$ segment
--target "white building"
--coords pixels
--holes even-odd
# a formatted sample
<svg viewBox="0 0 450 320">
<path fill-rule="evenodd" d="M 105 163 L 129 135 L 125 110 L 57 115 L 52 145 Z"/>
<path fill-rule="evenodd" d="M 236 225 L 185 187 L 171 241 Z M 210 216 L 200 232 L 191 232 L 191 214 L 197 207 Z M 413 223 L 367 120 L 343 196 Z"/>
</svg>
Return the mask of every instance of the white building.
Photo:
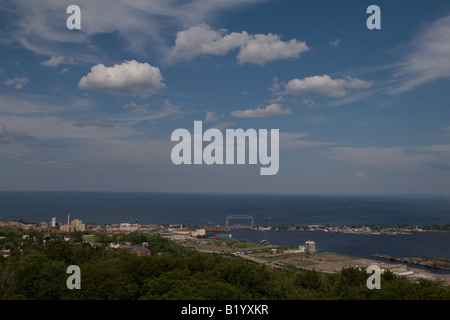
<svg viewBox="0 0 450 320">
<path fill-rule="evenodd" d="M 306 252 L 310 253 L 315 252 L 315 242 L 313 241 L 305 241 L 305 248 Z"/>
<path fill-rule="evenodd" d="M 70 226 L 70 230 L 73 231 L 85 231 L 85 224 L 81 221 L 83 220 L 75 219 L 71 222 Z"/>
<path fill-rule="evenodd" d="M 194 237 L 201 236 L 205 236 L 206 234 L 206 230 L 202 228 L 203 229 L 197 229 L 194 231 L 190 231 L 191 236 Z"/>
<path fill-rule="evenodd" d="M 139 224 L 135 223 L 136 224 L 124 223 L 120 223 L 119 230 L 122 232 L 132 232 L 136 231 L 140 228 Z"/>
<path fill-rule="evenodd" d="M 60 231 L 66 232 L 81 231 L 85 231 L 85 224 L 81 221 L 83 220 L 75 219 L 71 221 L 70 220 L 70 214 L 68 214 L 67 224 L 61 225 L 60 226 Z M 53 224 L 53 220 L 52 218 L 52 222 Z"/>
</svg>

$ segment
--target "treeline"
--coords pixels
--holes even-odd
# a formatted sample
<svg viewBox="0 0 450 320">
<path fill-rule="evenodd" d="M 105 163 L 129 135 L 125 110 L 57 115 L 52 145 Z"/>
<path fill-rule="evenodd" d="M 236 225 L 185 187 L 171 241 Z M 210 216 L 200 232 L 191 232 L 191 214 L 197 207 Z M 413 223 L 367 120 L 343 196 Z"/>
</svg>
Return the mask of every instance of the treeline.
<svg viewBox="0 0 450 320">
<path fill-rule="evenodd" d="M 434 225 L 424 226 L 419 226 L 419 228 L 429 231 L 450 231 L 450 224 L 441 225 L 439 224 L 432 224 Z"/>
<path fill-rule="evenodd" d="M 9 258 L 0 258 L 0 299 L 43 300 L 132 300 L 144 299 L 159 300 L 163 299 L 190 300 L 256 300 L 269 299 L 273 300 L 330 299 L 386 299 L 390 300 L 401 299 L 450 299 L 450 288 L 436 281 L 422 280 L 416 283 L 395 276 L 389 272 L 381 276 L 381 289 L 369 290 L 366 285 L 368 274 L 355 268 L 347 268 L 336 274 L 326 274 L 310 270 L 290 269 L 273 269 L 251 263 L 234 256 L 201 253 L 178 245 L 158 236 L 133 233 L 128 235 L 121 235 L 121 238 L 139 245 L 143 239 L 151 250 L 151 256 L 138 256 L 125 249 L 117 250 L 106 245 L 107 237 L 99 236 L 105 243 L 95 246 L 85 243 L 72 244 L 60 239 L 49 240 L 44 247 L 32 239 L 21 239 L 20 248 L 12 249 Z M 68 265 L 79 265 L 81 272 L 81 290 L 66 288 L 66 281 L 69 276 L 66 272 Z M 6 237 L 0 240 L 0 245 L 5 245 Z"/>
<path fill-rule="evenodd" d="M 366 223 L 364 224 L 350 224 L 345 226 L 349 228 L 368 228 L 373 231 L 378 231 L 390 229 L 406 229 L 413 230 L 417 228 L 427 231 L 450 231 L 450 224 L 443 224 L 421 225 L 397 224 L 393 225 L 384 223 Z M 278 226 L 272 226 L 271 228 L 275 230 L 309 230 L 311 226 L 305 225 L 296 225 L 292 223 L 290 225 L 286 224 L 282 224 Z M 320 226 L 320 229 L 333 227 L 338 228 L 342 228 L 343 226 L 325 224 Z"/>
</svg>

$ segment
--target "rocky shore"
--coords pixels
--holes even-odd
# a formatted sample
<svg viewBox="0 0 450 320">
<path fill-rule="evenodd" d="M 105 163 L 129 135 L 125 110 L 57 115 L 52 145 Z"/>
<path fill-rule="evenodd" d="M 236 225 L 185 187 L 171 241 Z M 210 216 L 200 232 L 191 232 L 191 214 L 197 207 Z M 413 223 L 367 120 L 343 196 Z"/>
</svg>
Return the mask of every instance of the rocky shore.
<svg viewBox="0 0 450 320">
<path fill-rule="evenodd" d="M 426 267 L 435 269 L 450 270 L 450 260 L 442 258 L 432 258 L 426 257 L 422 258 L 418 257 L 404 257 L 404 258 L 385 255 L 376 254 L 374 257 L 391 261 L 401 262 L 418 265 Z"/>
</svg>

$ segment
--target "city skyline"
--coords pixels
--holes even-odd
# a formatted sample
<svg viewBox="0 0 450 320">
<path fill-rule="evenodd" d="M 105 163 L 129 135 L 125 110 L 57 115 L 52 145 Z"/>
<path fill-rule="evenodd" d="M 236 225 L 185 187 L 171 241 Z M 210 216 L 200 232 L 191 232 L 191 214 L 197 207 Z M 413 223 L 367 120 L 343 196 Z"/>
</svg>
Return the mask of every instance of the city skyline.
<svg viewBox="0 0 450 320">
<path fill-rule="evenodd" d="M 0 89 L 0 190 L 31 190 L 318 194 L 450 194 L 450 176 L 450 5 L 449 1 L 389 1 L 309 2 L 276 0 L 168 1 L 85 1 L 8 1 L 0 4 Z M 279 130 L 279 170 L 272 176 L 260 176 L 260 165 L 175 165 L 171 159 L 171 152 L 176 143 L 171 140 L 172 131 L 181 128 L 193 132 L 194 121 L 202 121 L 204 130 L 215 128 L 224 133 L 228 129 Z M 371 4 L 381 8 L 381 29 L 368 30 L 366 22 L 370 15 L 366 11 Z M 80 6 L 80 30 L 67 28 L 69 5 Z"/>
</svg>

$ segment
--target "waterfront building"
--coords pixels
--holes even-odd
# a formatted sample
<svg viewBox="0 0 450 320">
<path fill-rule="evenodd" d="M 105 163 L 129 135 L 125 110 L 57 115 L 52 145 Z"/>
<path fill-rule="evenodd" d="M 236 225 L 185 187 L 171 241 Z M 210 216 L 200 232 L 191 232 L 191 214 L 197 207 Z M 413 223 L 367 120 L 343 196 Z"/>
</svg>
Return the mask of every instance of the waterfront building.
<svg viewBox="0 0 450 320">
<path fill-rule="evenodd" d="M 59 231 L 64 232 L 70 232 L 70 225 L 68 224 L 62 224 L 64 225 L 60 225 Z"/>
<path fill-rule="evenodd" d="M 69 212 L 67 220 L 67 224 L 61 225 L 59 229 L 62 232 L 84 231 L 85 231 L 85 224 L 80 219 L 76 219 L 72 220 L 72 223 L 70 220 L 70 214 Z"/>
<path fill-rule="evenodd" d="M 203 228 L 199 228 L 201 229 L 192 230 L 191 229 L 190 234 L 192 237 L 205 236 L 206 234 L 206 230 Z"/>
<path fill-rule="evenodd" d="M 38 229 L 42 230 L 46 230 L 50 227 L 49 226 L 47 222 L 41 222 L 38 227 Z"/>
<path fill-rule="evenodd" d="M 139 230 L 140 227 L 139 224 L 135 223 L 136 224 L 128 223 L 120 223 L 119 230 L 121 232 L 134 232 L 138 230 Z"/>
<path fill-rule="evenodd" d="M 305 251 L 309 253 L 311 253 L 315 252 L 315 242 L 313 241 L 306 241 L 305 244 Z"/>
<path fill-rule="evenodd" d="M 81 221 L 83 220 L 75 219 L 71 222 L 70 226 L 70 230 L 73 231 L 85 231 L 85 224 Z"/>
</svg>

